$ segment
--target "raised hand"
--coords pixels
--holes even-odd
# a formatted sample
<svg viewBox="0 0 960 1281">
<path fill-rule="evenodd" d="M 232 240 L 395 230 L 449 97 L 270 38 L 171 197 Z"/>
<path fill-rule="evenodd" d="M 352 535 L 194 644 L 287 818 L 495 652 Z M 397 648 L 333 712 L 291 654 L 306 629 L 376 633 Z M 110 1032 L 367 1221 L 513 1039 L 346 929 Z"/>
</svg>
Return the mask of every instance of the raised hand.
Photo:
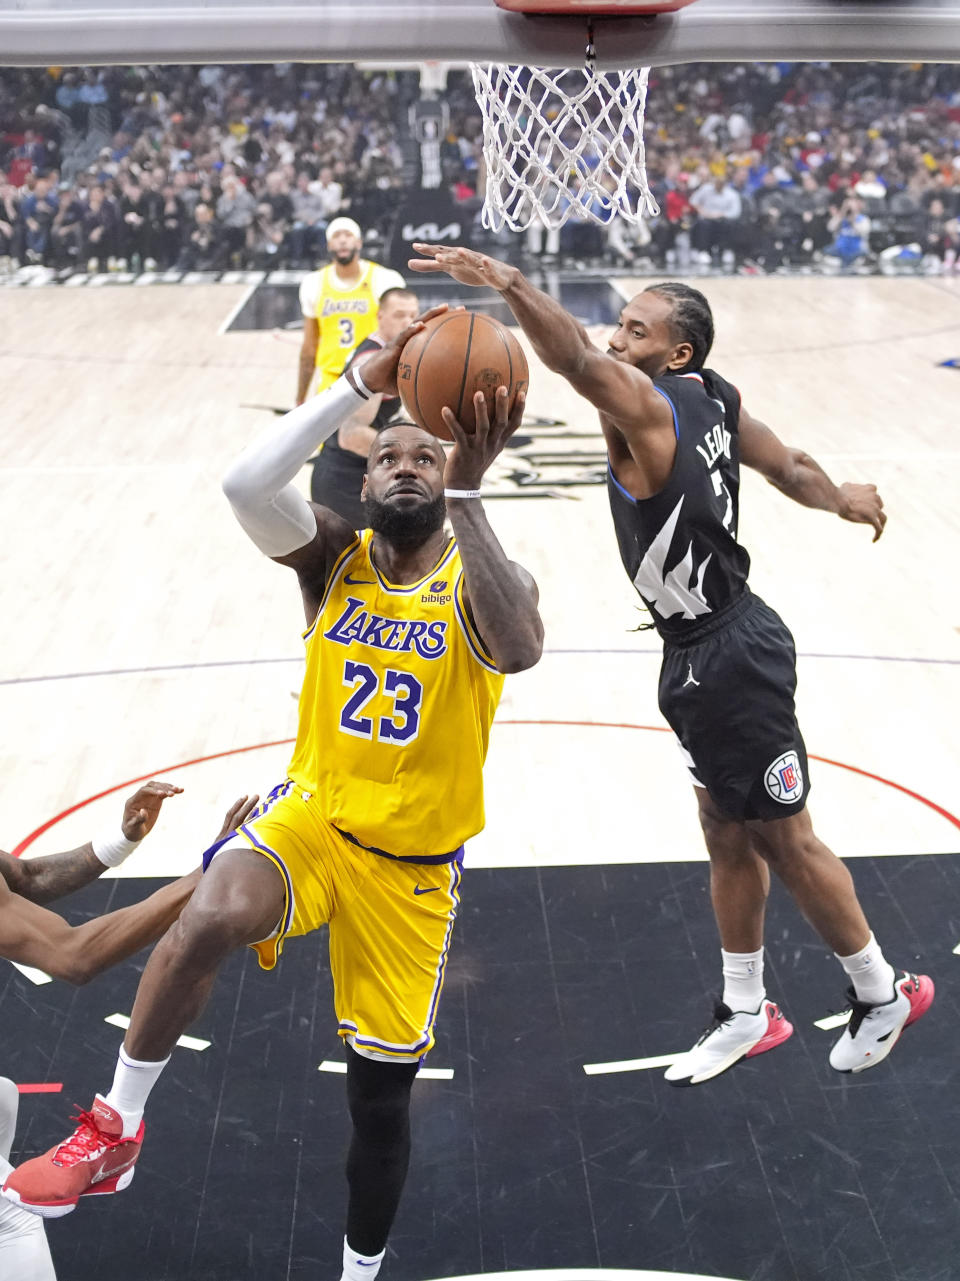
<svg viewBox="0 0 960 1281">
<path fill-rule="evenodd" d="M 220 830 L 214 840 L 214 845 L 242 825 L 248 818 L 259 802 L 259 794 L 253 794 L 252 796 L 244 795 L 238 798 L 229 808 L 226 813 Z"/>
<path fill-rule="evenodd" d="M 443 407 L 442 415 L 455 443 L 447 458 L 444 473 L 445 488 L 470 490 L 479 489 L 482 477 L 492 462 L 502 451 L 510 437 L 521 423 L 525 404 L 525 393 L 521 391 L 517 393 L 512 411 L 509 410 L 508 388 L 501 386 L 496 391 L 494 422 L 490 422 L 485 394 L 481 392 L 474 393 L 474 404 L 476 427 L 473 433 L 467 433 L 449 407 Z"/>
<path fill-rule="evenodd" d="M 141 787 L 126 801 L 123 812 L 122 827 L 123 834 L 128 840 L 139 841 L 149 833 L 155 824 L 164 800 L 183 791 L 181 787 L 155 780 L 151 780 Z"/>
<path fill-rule="evenodd" d="M 516 268 L 490 257 L 465 248 L 426 244 L 417 242 L 412 246 L 422 258 L 408 260 L 409 269 L 422 273 L 445 272 L 460 283 L 472 286 L 487 286 L 498 291 L 506 289 L 519 274 Z"/>
<path fill-rule="evenodd" d="M 843 483 L 839 488 L 842 499 L 842 505 L 839 513 L 842 518 L 852 522 L 872 525 L 875 531 L 873 542 L 877 541 L 881 535 L 887 522 L 887 516 L 883 509 L 883 502 L 875 485 L 871 484 Z"/>
</svg>

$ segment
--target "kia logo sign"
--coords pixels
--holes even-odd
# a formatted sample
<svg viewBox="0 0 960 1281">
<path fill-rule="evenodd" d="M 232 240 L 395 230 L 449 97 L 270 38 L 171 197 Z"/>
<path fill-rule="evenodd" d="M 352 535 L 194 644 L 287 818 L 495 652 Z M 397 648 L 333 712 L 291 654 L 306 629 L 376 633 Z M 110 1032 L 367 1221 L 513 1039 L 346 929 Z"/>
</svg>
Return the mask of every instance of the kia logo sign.
<svg viewBox="0 0 960 1281">
<path fill-rule="evenodd" d="M 417 226 L 407 222 L 402 228 L 401 235 L 405 241 L 410 242 L 436 243 L 446 240 L 456 242 L 461 240 L 463 236 L 462 228 L 460 222 L 452 222 L 441 228 L 436 222 L 425 222 Z"/>
</svg>

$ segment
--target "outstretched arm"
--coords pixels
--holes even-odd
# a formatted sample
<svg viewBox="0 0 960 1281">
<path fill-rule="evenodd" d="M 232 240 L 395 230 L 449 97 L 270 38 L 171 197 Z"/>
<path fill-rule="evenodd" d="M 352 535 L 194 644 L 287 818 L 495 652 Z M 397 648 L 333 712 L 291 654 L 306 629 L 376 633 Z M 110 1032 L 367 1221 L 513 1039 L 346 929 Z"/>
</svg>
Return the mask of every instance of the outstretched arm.
<svg viewBox="0 0 960 1281">
<path fill-rule="evenodd" d="M 553 298 L 533 286 L 517 268 L 471 250 L 416 243 L 413 248 L 424 257 L 408 262 L 411 269 L 424 273 L 444 271 L 462 284 L 491 287 L 501 294 L 545 366 L 564 377 L 574 389 L 621 428 L 672 426 L 672 413 L 666 400 L 656 391 L 649 377 L 631 365 L 618 361 L 593 345 L 584 327 Z"/>
<path fill-rule="evenodd" d="M 141 902 L 96 918 L 74 928 L 62 917 L 13 891 L 4 876 L 0 877 L 0 957 L 36 967 L 53 976 L 75 984 L 82 984 L 158 939 L 178 917 L 196 887 L 201 873 L 197 870 L 161 889 Z M 243 796 L 227 812 L 221 834 L 225 834 L 244 821 L 258 798 Z M 69 855 L 51 856 L 61 860 Z"/>
<path fill-rule="evenodd" d="M 873 541 L 877 541 L 883 532 L 887 519 L 882 500 L 875 485 L 848 483 L 835 485 L 815 460 L 804 451 L 785 446 L 770 428 L 741 409 L 739 431 L 741 462 L 759 472 L 785 495 L 801 505 L 833 513 L 848 521 L 872 525 L 875 531 Z"/>
<path fill-rule="evenodd" d="M 183 788 L 151 779 L 125 802 L 121 824 L 122 839 L 132 847 L 126 850 L 118 843 L 123 853 L 107 862 L 104 841 L 89 842 L 74 850 L 28 859 L 17 859 L 0 851 L 0 877 L 13 892 L 35 903 L 46 903 L 71 893 L 95 880 L 110 866 L 114 866 L 133 851 L 133 847 L 151 831 L 156 822 L 164 800 L 182 792 Z"/>
<path fill-rule="evenodd" d="M 478 632 L 501 673 L 520 672 L 536 664 L 542 653 L 543 627 L 538 611 L 538 588 L 529 572 L 508 559 L 491 527 L 478 497 L 453 497 L 451 493 L 477 493 L 483 475 L 521 421 L 525 403 L 524 393 L 518 393 L 512 414 L 508 412 L 508 391 L 502 386 L 496 392 L 494 424 L 489 423 L 484 393 L 475 393 L 476 431 L 466 434 L 453 413 L 445 407 L 442 414 L 456 444 L 447 459 L 444 475 L 447 509 L 463 562 L 467 605 Z"/>
<path fill-rule="evenodd" d="M 10 891 L 0 878 L 0 955 L 9 960 L 36 967 L 53 976 L 75 984 L 84 984 L 96 975 L 160 938 L 179 915 L 199 881 L 199 870 L 166 886 L 138 904 L 98 917 L 74 928 L 62 917 Z"/>
</svg>

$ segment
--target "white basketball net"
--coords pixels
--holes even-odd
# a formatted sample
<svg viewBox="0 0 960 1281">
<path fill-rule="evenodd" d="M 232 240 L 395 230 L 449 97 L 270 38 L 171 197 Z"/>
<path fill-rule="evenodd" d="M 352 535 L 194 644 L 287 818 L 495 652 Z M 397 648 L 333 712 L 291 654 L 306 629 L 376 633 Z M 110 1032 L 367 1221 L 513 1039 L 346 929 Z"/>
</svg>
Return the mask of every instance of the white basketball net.
<svg viewBox="0 0 960 1281">
<path fill-rule="evenodd" d="M 648 68 L 599 73 L 590 63 L 582 69 L 556 69 L 471 63 L 476 96 L 483 115 L 486 186 L 482 217 L 484 226 L 497 232 L 505 225 L 520 232 L 533 223 L 557 229 L 570 219 L 607 225 L 617 216 L 633 224 L 659 212 L 646 179 L 643 130 Z"/>
</svg>

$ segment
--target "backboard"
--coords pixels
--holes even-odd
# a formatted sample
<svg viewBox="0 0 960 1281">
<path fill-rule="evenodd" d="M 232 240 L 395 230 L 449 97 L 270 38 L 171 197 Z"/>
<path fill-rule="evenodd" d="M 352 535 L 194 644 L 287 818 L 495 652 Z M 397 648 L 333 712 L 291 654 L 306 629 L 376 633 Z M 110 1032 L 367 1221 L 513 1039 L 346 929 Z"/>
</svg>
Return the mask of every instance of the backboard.
<svg viewBox="0 0 960 1281">
<path fill-rule="evenodd" d="M 479 60 L 561 67 L 583 63 L 587 17 L 552 17 L 509 12 L 490 0 L 293 0 L 273 5 L 263 0 L 98 0 L 0 0 L 0 62 L 7 65 L 320 61 L 385 61 L 397 65 L 432 59 L 460 62 Z M 689 61 L 833 60 L 960 61 L 960 0 L 698 0 L 678 10 L 653 16 L 599 17 L 593 19 L 598 67 L 654 66 Z"/>
</svg>

